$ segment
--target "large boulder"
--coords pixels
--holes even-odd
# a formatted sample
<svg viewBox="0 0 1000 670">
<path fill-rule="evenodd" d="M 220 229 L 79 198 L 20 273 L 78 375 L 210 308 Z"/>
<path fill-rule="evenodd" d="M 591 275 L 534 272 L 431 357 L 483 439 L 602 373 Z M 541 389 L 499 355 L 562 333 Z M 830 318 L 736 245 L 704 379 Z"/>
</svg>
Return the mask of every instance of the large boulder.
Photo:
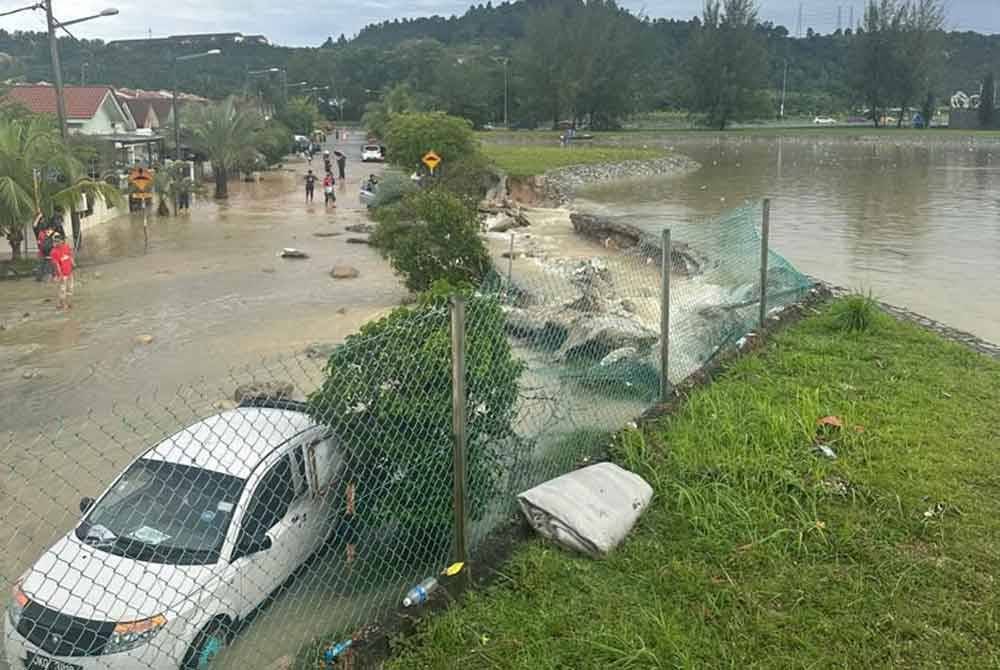
<svg viewBox="0 0 1000 670">
<path fill-rule="evenodd" d="M 360 273 L 357 269 L 351 266 L 341 265 L 337 265 L 332 268 L 330 272 L 330 276 L 335 279 L 351 279 L 359 277 Z"/>
<path fill-rule="evenodd" d="M 571 319 L 567 329 L 568 335 L 557 355 L 563 359 L 585 358 L 597 360 L 602 360 L 612 352 L 626 347 L 640 351 L 647 350 L 659 340 L 659 333 L 647 327 L 630 315 L 608 313 L 610 314 L 584 314 Z"/>
</svg>

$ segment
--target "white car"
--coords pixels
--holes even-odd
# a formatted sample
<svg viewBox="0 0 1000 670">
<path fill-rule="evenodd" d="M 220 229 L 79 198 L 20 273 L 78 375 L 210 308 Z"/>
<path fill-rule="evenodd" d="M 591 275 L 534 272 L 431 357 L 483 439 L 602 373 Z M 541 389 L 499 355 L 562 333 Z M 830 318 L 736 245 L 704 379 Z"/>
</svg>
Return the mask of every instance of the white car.
<svg viewBox="0 0 1000 670">
<path fill-rule="evenodd" d="M 817 125 L 836 125 L 837 121 L 830 117 L 814 117 L 813 123 Z"/>
<path fill-rule="evenodd" d="M 363 162 L 382 162 L 384 159 L 384 153 L 382 147 L 378 145 L 365 145 L 362 149 L 361 157 Z"/>
<path fill-rule="evenodd" d="M 18 670 L 204 669 L 245 619 L 333 534 L 335 499 L 330 490 L 337 485 L 343 461 L 330 430 L 317 424 L 294 402 L 257 407 L 242 407 L 209 417 L 168 438 L 137 458 L 96 501 L 86 498 L 81 501 L 82 520 L 33 564 L 15 583 L 5 622 L 5 651 L 10 668 Z"/>
</svg>

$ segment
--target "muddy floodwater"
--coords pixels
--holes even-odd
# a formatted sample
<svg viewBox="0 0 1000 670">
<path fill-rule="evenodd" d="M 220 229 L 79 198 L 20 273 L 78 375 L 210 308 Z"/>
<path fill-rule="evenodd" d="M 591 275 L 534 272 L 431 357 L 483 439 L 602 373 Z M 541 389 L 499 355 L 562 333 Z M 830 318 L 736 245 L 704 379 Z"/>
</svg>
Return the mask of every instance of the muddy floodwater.
<svg viewBox="0 0 1000 670">
<path fill-rule="evenodd" d="M 583 193 L 577 208 L 620 216 L 649 230 L 703 220 L 745 201 L 773 197 L 772 246 L 801 271 L 845 287 L 869 290 L 885 301 L 917 311 L 991 341 L 1000 339 L 1000 141 L 929 134 L 925 140 L 908 135 L 897 140 L 890 134 L 878 137 L 809 136 L 803 137 L 749 137 L 694 134 L 637 138 L 633 142 L 671 147 L 699 161 L 703 167 L 689 176 L 632 181 L 594 186 Z"/>
<path fill-rule="evenodd" d="M 98 494 L 135 455 L 165 436 L 231 402 L 236 385 L 249 380 L 287 379 L 308 390 L 322 378 L 322 358 L 306 354 L 311 344 L 333 345 L 399 303 L 407 294 L 384 260 L 346 227 L 367 221 L 356 194 L 362 176 L 381 169 L 359 164 L 360 143 L 348 143 L 348 180 L 339 188 L 337 209 L 304 203 L 302 178 L 308 166 L 299 160 L 264 175 L 259 183 L 232 182 L 230 199 L 222 205 L 205 199 L 179 218 L 149 218 L 147 249 L 141 215 L 127 215 L 86 234 L 73 310 L 57 313 L 54 286 L 29 280 L 0 282 L 0 529 L 0 593 L 76 522 L 79 497 Z M 791 138 L 683 134 L 633 137 L 627 141 L 673 148 L 703 165 L 691 174 L 593 185 L 581 193 L 573 208 L 624 219 L 653 233 L 668 225 L 680 231 L 749 200 L 773 197 L 772 246 L 802 271 L 842 286 L 860 288 L 995 342 L 1000 340 L 1000 143 L 952 137 L 935 140 L 822 136 Z M 582 263 L 607 269 L 615 279 L 616 299 L 627 300 L 637 319 L 655 330 L 659 322 L 658 269 L 573 235 L 565 210 L 534 210 L 532 227 L 505 234 L 487 236 L 500 271 L 510 273 L 513 284 L 555 302 L 575 296 L 571 279 Z M 259 668 L 310 640 L 395 602 L 400 587 L 422 576 L 399 573 L 394 584 L 380 584 L 363 593 L 344 588 L 344 566 L 339 559 L 315 563 L 258 616 L 216 667 Z M 593 400 L 585 396 L 566 416 L 539 411 L 522 419 L 527 432 L 571 430 Z M 540 395 L 560 394 L 551 359 L 543 352 L 517 349 L 530 363 L 526 378 Z M 603 416 L 627 417 L 636 415 L 645 401 L 600 399 Z M 682 325 L 697 302 L 671 304 L 672 322 Z M 701 359 L 686 360 L 681 347 L 670 362 L 680 377 Z M 357 279 L 331 279 L 334 265 L 357 268 Z M 722 290 L 696 296 L 719 304 L 733 299 Z M 279 259 L 284 247 L 300 248 L 309 258 Z"/>
<path fill-rule="evenodd" d="M 5 590 L 59 536 L 74 526 L 79 497 L 98 494 L 133 457 L 156 441 L 231 401 L 236 384 L 256 378 L 290 379 L 305 388 L 320 375 L 322 361 L 301 355 L 309 345 L 338 343 L 366 322 L 396 306 L 407 293 L 383 259 L 372 248 L 348 240 L 366 237 L 345 229 L 367 220 L 357 196 L 360 179 L 382 167 L 359 163 L 360 143 L 346 145 L 348 180 L 338 187 L 338 208 L 325 209 L 319 187 L 315 204 L 304 203 L 305 162 L 297 161 L 263 175 L 259 183 L 230 182 L 230 200 L 221 205 L 206 199 L 178 218 L 150 217 L 146 250 L 141 215 L 127 215 L 86 233 L 79 264 L 73 310 L 65 314 L 55 311 L 56 286 L 28 280 L 0 282 L 0 521 L 4 551 L 0 553 L 0 581 Z M 254 653 L 267 649 L 274 657 L 294 651 L 315 630 L 301 625 L 295 641 L 288 636 L 289 609 L 325 629 L 330 619 L 321 613 L 329 607 L 347 607 L 337 594 L 319 597 L 316 585 L 330 580 L 307 579 L 285 593 L 282 602 L 257 620 Z M 358 278 L 338 280 L 328 274 L 335 264 L 357 268 Z M 302 249 L 309 258 L 284 260 L 276 255 L 284 246 Z M 257 667 L 238 654 L 239 667 Z M 323 171 L 319 157 L 311 167 Z"/>
</svg>

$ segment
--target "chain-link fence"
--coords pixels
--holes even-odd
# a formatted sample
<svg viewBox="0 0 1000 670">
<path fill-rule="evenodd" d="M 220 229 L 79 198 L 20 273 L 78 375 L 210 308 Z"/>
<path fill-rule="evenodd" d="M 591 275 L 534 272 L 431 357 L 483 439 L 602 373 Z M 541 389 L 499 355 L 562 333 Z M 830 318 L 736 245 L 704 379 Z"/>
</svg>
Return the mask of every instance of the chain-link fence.
<svg viewBox="0 0 1000 670">
<path fill-rule="evenodd" d="M 8 667 L 33 669 L 342 667 L 354 652 L 346 642 L 400 607 L 405 594 L 420 602 L 425 592 L 407 590 L 467 554 L 475 558 L 493 532 L 510 525 L 517 493 L 601 454 L 611 433 L 654 403 L 663 391 L 661 363 L 666 350 L 671 383 L 683 379 L 755 327 L 760 315 L 762 210 L 750 206 L 714 221 L 673 228 L 667 254 L 660 239 L 631 234 L 625 226 L 611 226 L 605 242 L 546 253 L 529 234 L 496 248 L 497 271 L 478 291 L 460 298 L 434 294 L 369 325 L 342 343 L 308 350 L 165 393 L 154 391 L 130 404 L 98 409 L 73 426 L 55 421 L 42 435 L 11 434 L 3 449 L 0 505 L 6 550 L 0 561 L 0 579 L 10 591 L 4 637 Z M 807 280 L 772 252 L 768 256 L 767 307 L 793 302 L 808 288 Z M 664 287 L 669 289 L 669 349 L 661 345 Z"/>
</svg>

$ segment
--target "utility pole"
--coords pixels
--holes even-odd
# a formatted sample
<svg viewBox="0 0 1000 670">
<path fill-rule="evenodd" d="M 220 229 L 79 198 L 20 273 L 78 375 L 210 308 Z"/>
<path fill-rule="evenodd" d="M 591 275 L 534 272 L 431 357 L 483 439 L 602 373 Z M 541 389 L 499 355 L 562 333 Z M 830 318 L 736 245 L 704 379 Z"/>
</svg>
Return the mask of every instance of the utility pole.
<svg viewBox="0 0 1000 670">
<path fill-rule="evenodd" d="M 837 31 L 838 33 L 842 32 L 843 28 L 842 23 L 842 17 L 843 7 L 838 5 L 837 10 Z"/>
<path fill-rule="evenodd" d="M 852 4 L 849 8 L 849 28 L 853 31 L 855 30 L 854 17 L 854 7 Z"/>
<path fill-rule="evenodd" d="M 86 74 L 89 63 L 85 61 L 81 65 L 81 86 L 86 86 Z"/>
<path fill-rule="evenodd" d="M 798 12 L 797 29 L 796 34 L 798 38 L 802 38 L 803 20 L 803 5 L 801 2 L 799 5 Z"/>
<path fill-rule="evenodd" d="M 53 15 L 52 0 L 44 0 L 52 70 L 55 89 L 57 115 L 61 137 L 65 140 L 68 133 L 66 112 L 62 77 L 56 33 L 56 22 Z"/>
</svg>

